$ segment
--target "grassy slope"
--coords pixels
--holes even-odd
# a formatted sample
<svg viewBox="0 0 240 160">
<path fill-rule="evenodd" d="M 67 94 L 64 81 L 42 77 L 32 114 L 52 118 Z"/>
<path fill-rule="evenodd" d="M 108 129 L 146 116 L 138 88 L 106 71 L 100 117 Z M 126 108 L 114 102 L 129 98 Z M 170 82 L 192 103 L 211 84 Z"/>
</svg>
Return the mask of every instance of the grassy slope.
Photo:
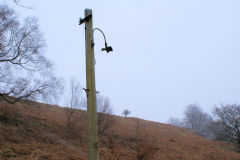
<svg viewBox="0 0 240 160">
<path fill-rule="evenodd" d="M 65 140 L 66 126 L 66 108 L 37 103 L 12 105 L 1 103 L 0 106 L 0 159 L 33 160 L 87 160 L 87 147 L 86 114 L 84 111 L 76 111 L 76 115 L 74 118 L 74 131 L 69 140 Z M 113 116 L 114 124 L 100 140 L 100 159 L 109 160 L 134 160 L 136 155 L 136 149 L 138 145 L 140 149 L 149 149 L 151 160 L 219 160 L 240 160 L 240 155 L 232 150 L 231 145 L 219 142 L 215 142 L 198 136 L 191 132 L 185 129 L 164 124 L 142 120 L 138 120 L 134 118 L 126 118 Z M 140 141 L 136 141 L 137 129 Z"/>
</svg>

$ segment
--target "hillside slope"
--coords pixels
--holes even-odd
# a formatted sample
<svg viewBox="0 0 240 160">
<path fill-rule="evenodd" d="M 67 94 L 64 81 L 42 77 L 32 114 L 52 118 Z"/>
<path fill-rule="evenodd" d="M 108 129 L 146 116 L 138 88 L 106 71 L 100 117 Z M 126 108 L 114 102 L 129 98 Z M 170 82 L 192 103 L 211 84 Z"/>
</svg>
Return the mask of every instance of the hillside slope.
<svg viewBox="0 0 240 160">
<path fill-rule="evenodd" d="M 4 103 L 0 103 L 0 159 L 29 160 L 87 160 L 87 140 L 86 117 L 85 111 L 75 110 L 75 115 L 71 124 L 71 134 L 68 134 L 66 108 L 32 102 L 20 103 L 13 105 Z M 99 139 L 100 160 L 135 160 L 137 155 L 139 159 L 158 160 L 240 160 L 240 154 L 234 152 L 231 144 L 216 142 L 200 137 L 185 129 L 165 124 L 157 123 L 134 118 L 127 118 L 115 116 L 111 116 L 111 125 L 108 126 L 107 130 Z"/>
</svg>

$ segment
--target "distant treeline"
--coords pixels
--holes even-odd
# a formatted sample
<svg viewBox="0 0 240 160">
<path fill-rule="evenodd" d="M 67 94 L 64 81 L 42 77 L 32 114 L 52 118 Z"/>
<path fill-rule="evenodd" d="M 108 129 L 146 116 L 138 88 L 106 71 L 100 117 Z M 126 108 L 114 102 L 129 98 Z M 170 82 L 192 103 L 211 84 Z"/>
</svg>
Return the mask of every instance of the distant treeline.
<svg viewBox="0 0 240 160">
<path fill-rule="evenodd" d="M 195 104 L 191 104 L 186 107 L 184 111 L 184 115 L 183 119 L 171 118 L 169 119 L 168 123 L 173 125 L 187 128 L 191 130 L 204 137 L 205 137 L 216 140 L 233 142 L 238 144 L 238 147 L 240 147 L 240 105 L 235 104 L 215 106 L 213 109 L 212 115 L 207 113 L 202 110 L 202 108 Z"/>
</svg>

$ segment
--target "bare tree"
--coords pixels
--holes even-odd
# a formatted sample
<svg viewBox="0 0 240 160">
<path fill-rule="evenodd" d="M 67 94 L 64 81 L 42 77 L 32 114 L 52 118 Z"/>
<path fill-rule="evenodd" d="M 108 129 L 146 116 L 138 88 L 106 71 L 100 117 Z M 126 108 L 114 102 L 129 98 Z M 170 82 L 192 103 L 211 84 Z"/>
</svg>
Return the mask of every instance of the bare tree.
<svg viewBox="0 0 240 160">
<path fill-rule="evenodd" d="M 196 104 L 192 104 L 192 105 L 187 106 L 184 112 L 184 117 L 183 122 L 184 120 L 184 126 L 189 129 L 197 133 L 202 136 L 207 137 L 209 132 L 208 130 L 208 126 L 211 121 L 212 123 L 212 117 L 208 114 L 203 112 L 201 108 L 197 105 Z"/>
<path fill-rule="evenodd" d="M 14 3 L 19 4 L 21 1 L 22 0 L 13 0 Z"/>
<path fill-rule="evenodd" d="M 85 102 L 84 101 L 84 97 L 82 93 L 82 89 L 80 84 L 81 83 L 75 80 L 76 79 L 71 79 L 70 83 L 70 87 L 69 94 L 70 92 L 69 96 L 70 95 L 68 102 L 68 105 L 67 106 L 72 109 L 79 109 L 83 107 L 81 106 L 83 106 Z"/>
<path fill-rule="evenodd" d="M 84 98 L 82 94 L 82 90 L 80 84 L 80 83 L 73 79 L 70 81 L 69 98 L 67 101 L 67 106 L 65 109 L 66 116 L 65 139 L 62 145 L 67 141 L 77 135 L 79 135 L 79 133 L 78 132 L 82 129 L 77 126 L 77 125 L 80 121 L 81 116 L 80 114 L 80 110 L 78 109 L 81 109 L 84 103 Z"/>
<path fill-rule="evenodd" d="M 209 138 L 216 140 L 223 141 L 227 141 L 232 142 L 232 139 L 228 136 L 229 130 L 226 126 L 224 126 L 222 122 L 219 120 L 215 120 L 217 121 L 213 121 L 209 124 L 208 128 L 209 128 L 210 135 L 211 137 Z"/>
<path fill-rule="evenodd" d="M 32 7 L 27 6 L 22 3 L 22 0 L 11 0 L 18 6 L 23 7 L 27 9 L 32 9 Z"/>
<path fill-rule="evenodd" d="M 104 97 L 100 95 L 97 95 L 97 116 L 98 130 L 98 134 L 100 137 L 104 135 L 107 130 L 112 126 L 114 125 L 114 120 L 111 114 L 112 114 L 112 109 L 111 104 L 109 99 Z"/>
<path fill-rule="evenodd" d="M 122 114 L 126 117 L 131 113 L 129 110 L 125 109 Z"/>
<path fill-rule="evenodd" d="M 184 127 L 184 122 L 180 119 L 171 117 L 168 121 L 167 123 L 175 126 Z"/>
<path fill-rule="evenodd" d="M 62 84 L 60 79 L 56 77 L 53 73 L 53 66 L 51 62 L 43 55 L 44 41 L 43 37 L 41 33 L 38 28 L 37 19 L 33 17 L 29 17 L 24 20 L 23 24 L 20 23 L 16 16 L 15 12 L 6 5 L 0 5 L 0 98 L 10 103 L 14 103 L 21 99 L 26 99 L 44 101 L 49 101 L 53 99 L 56 99 L 62 88 Z"/>
<path fill-rule="evenodd" d="M 240 149 L 240 105 L 234 104 L 230 105 L 222 105 L 219 107 L 215 107 L 214 110 L 214 114 L 217 116 L 218 120 L 225 128 L 224 136 L 228 137 L 231 141 L 239 143 L 238 144 Z"/>
</svg>

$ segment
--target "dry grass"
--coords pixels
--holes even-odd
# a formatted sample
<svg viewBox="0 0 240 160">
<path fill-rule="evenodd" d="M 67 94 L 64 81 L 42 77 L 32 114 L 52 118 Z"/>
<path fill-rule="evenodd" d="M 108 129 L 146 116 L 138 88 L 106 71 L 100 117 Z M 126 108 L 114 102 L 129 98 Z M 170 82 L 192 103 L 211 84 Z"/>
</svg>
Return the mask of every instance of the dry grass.
<svg viewBox="0 0 240 160">
<path fill-rule="evenodd" d="M 19 103 L 13 105 L 2 103 L 0 105 L 0 159 L 31 160 L 87 160 L 87 140 L 86 117 L 85 111 L 76 110 L 74 134 L 65 142 L 66 122 L 66 108 L 32 102 L 23 104 Z M 151 149 L 152 156 L 151 160 L 240 160 L 240 154 L 234 152 L 234 147 L 230 144 L 220 142 L 216 142 L 200 137 L 185 129 L 164 124 L 149 121 L 139 120 L 141 133 L 141 145 L 145 146 L 149 145 L 154 147 L 154 153 Z M 136 119 L 113 116 L 114 120 L 114 124 L 101 139 L 100 150 L 100 159 L 105 160 L 134 160 L 137 153 L 134 147 L 136 144 Z"/>
</svg>

